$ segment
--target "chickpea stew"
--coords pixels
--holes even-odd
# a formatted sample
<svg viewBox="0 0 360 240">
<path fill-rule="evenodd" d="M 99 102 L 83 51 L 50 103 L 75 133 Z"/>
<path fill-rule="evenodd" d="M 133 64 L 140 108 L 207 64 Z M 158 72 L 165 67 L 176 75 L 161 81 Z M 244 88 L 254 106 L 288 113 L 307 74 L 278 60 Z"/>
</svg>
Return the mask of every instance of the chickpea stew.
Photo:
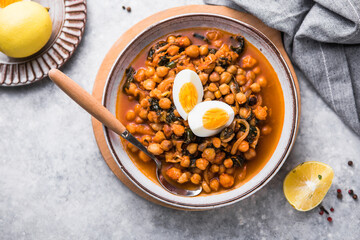
<svg viewBox="0 0 360 240">
<path fill-rule="evenodd" d="M 151 44 L 138 55 L 127 70 L 123 80 L 124 84 L 119 88 L 117 99 L 116 116 L 136 138 L 163 162 L 163 171 L 168 178 L 185 188 L 200 184 L 203 188 L 202 195 L 221 192 L 243 185 L 259 172 L 266 164 L 274 152 L 280 137 L 284 119 L 284 101 L 281 87 L 277 75 L 268 61 L 260 51 L 240 35 L 236 35 L 217 29 L 196 28 L 183 30 L 168 35 Z M 186 68 L 197 73 L 203 88 L 203 101 L 220 101 L 230 106 L 234 112 L 234 120 L 215 135 L 206 137 L 196 136 L 189 126 L 188 120 L 182 118 L 174 104 L 173 91 L 174 80 L 178 73 Z M 148 177 L 156 183 L 155 163 L 130 143 L 121 140 L 134 164 Z"/>
</svg>

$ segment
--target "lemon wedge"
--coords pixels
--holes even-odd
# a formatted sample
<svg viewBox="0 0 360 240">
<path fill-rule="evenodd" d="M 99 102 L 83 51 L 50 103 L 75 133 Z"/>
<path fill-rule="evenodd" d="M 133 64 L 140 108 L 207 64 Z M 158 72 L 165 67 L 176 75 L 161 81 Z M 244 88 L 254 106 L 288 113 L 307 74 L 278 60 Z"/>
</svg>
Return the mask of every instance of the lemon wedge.
<svg viewBox="0 0 360 240">
<path fill-rule="evenodd" d="M 332 183 L 334 175 L 333 169 L 329 165 L 319 162 L 313 161 L 309 161 L 301 164 L 294 168 L 286 177 L 283 184 L 283 188 L 284 194 L 289 203 L 297 210 L 302 211 L 308 211 L 314 208 L 321 203 L 328 191 Z"/>
</svg>

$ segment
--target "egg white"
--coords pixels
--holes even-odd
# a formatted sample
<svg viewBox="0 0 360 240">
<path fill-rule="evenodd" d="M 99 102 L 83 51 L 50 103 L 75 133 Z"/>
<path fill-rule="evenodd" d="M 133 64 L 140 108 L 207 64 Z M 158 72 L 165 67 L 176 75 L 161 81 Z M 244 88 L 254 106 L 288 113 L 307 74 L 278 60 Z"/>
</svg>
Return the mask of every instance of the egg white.
<svg viewBox="0 0 360 240">
<path fill-rule="evenodd" d="M 179 97 L 180 90 L 182 86 L 186 83 L 190 82 L 194 85 L 197 92 L 198 97 L 197 98 L 197 104 L 201 102 L 203 98 L 203 86 L 199 77 L 197 73 L 191 70 L 187 69 L 180 71 L 176 76 L 174 80 L 173 89 L 173 101 L 177 111 L 184 120 L 188 120 L 188 114 L 183 108 L 180 102 Z"/>
<path fill-rule="evenodd" d="M 224 128 L 229 126 L 232 122 L 234 118 L 234 112 L 232 108 L 227 104 L 223 102 L 219 101 L 208 101 L 197 104 L 188 115 L 188 120 L 189 126 L 193 133 L 198 136 L 201 137 L 207 137 L 212 136 L 222 131 Z M 203 115 L 209 110 L 214 108 L 218 108 L 222 109 L 227 112 L 228 116 L 229 114 L 229 119 L 226 123 L 226 124 L 221 127 L 212 130 L 204 128 L 203 123 Z"/>
</svg>

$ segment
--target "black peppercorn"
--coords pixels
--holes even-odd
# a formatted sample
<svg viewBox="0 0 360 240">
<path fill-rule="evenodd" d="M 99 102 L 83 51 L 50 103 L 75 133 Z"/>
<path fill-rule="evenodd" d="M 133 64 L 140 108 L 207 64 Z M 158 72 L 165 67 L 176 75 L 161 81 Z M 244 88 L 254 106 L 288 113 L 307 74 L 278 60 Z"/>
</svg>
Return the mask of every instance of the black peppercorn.
<svg viewBox="0 0 360 240">
<path fill-rule="evenodd" d="M 358 198 L 356 194 L 354 194 L 353 197 L 353 199 L 357 200 L 357 198 Z"/>
<path fill-rule="evenodd" d="M 348 161 L 348 165 L 351 166 L 353 165 L 353 161 Z"/>
</svg>

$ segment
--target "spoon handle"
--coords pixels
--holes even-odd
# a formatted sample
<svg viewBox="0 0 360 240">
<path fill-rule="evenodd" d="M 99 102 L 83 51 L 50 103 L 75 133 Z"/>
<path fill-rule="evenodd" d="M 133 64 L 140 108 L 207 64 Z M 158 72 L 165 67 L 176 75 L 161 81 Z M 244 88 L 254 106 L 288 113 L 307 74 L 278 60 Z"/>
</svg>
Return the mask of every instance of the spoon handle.
<svg viewBox="0 0 360 240">
<path fill-rule="evenodd" d="M 125 126 L 108 110 L 99 102 L 91 95 L 80 86 L 77 83 L 60 71 L 56 69 L 51 69 L 49 72 L 49 76 L 51 80 L 71 98 L 90 114 L 110 129 L 119 135 L 122 135 L 126 130 Z"/>
<path fill-rule="evenodd" d="M 51 80 L 71 98 L 90 114 L 98 120 L 107 127 L 131 143 L 138 148 L 155 161 L 158 167 L 161 167 L 161 161 L 156 158 L 153 154 L 148 151 L 146 147 L 139 142 L 134 136 L 129 133 L 121 122 L 109 111 L 91 95 L 69 77 L 60 71 L 56 69 L 51 69 L 49 72 L 49 76 Z"/>
</svg>

